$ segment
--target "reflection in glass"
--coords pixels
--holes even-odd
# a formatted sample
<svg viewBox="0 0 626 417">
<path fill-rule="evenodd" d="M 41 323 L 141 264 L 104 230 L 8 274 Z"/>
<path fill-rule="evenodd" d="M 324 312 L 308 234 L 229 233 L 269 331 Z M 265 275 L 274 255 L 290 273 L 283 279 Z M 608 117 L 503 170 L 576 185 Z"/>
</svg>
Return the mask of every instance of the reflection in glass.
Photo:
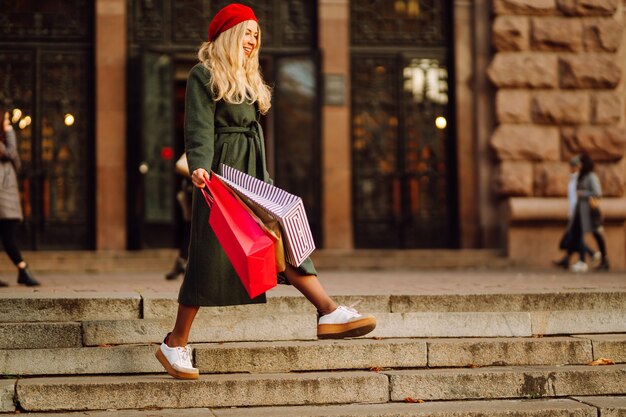
<svg viewBox="0 0 626 417">
<path fill-rule="evenodd" d="M 276 182 L 278 186 L 298 195 L 302 198 L 306 208 L 314 238 L 318 239 L 320 227 L 317 214 L 321 209 L 318 183 L 319 169 L 319 151 L 316 144 L 318 140 L 317 102 L 317 84 L 315 63 L 309 55 L 284 57 L 277 60 L 277 68 L 275 92 L 275 147 Z"/>
</svg>

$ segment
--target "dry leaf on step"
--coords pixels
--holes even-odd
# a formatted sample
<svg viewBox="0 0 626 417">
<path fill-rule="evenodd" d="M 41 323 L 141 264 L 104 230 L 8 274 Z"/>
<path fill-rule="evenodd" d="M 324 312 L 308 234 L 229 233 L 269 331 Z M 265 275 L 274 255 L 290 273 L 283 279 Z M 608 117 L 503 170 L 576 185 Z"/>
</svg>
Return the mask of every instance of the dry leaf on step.
<svg viewBox="0 0 626 417">
<path fill-rule="evenodd" d="M 586 364 L 591 366 L 608 365 L 615 365 L 615 363 L 613 360 L 606 358 L 600 358 L 598 359 Z"/>
<path fill-rule="evenodd" d="M 404 399 L 404 402 L 409 403 L 424 403 L 424 400 L 411 398 L 412 397 L 408 397 Z"/>
</svg>

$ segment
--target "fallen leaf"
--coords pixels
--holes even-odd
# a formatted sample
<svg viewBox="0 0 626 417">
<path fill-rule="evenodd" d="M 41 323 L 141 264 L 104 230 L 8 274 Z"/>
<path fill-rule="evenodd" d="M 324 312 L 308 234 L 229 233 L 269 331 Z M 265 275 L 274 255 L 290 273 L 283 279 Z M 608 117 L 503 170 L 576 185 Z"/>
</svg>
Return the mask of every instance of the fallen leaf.
<svg viewBox="0 0 626 417">
<path fill-rule="evenodd" d="M 424 400 L 411 398 L 412 397 L 408 397 L 404 399 L 404 402 L 409 403 L 424 403 Z"/>
<path fill-rule="evenodd" d="M 482 367 L 479 365 L 473 364 L 469 364 L 468 363 L 467 368 L 478 368 Z"/>
<path fill-rule="evenodd" d="M 378 372 L 382 371 L 382 368 L 378 367 L 374 367 L 370 368 L 370 371 L 374 372 Z"/>
<path fill-rule="evenodd" d="M 606 365 L 615 365 L 615 363 L 613 360 L 606 358 L 598 358 L 598 359 L 588 363 L 587 365 L 593 366 Z"/>
</svg>

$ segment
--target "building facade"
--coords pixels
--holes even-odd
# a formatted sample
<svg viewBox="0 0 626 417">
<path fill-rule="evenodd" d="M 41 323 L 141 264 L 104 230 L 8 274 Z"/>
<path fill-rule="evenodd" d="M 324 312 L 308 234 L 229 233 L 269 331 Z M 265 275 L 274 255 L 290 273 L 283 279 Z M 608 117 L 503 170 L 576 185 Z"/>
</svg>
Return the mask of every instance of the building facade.
<svg viewBox="0 0 626 417">
<path fill-rule="evenodd" d="M 554 255 L 567 215 L 567 160 L 583 149 L 596 160 L 605 195 L 602 204 L 612 264 L 623 268 L 626 255 L 626 186 L 624 84 L 625 2 L 621 0 L 363 0 L 241 0 L 255 9 L 262 28 L 262 67 L 265 78 L 274 88 L 273 109 L 263 121 L 270 170 L 278 185 L 303 197 L 317 244 L 324 249 L 501 248 L 513 259 L 546 266 Z M 184 149 L 182 130 L 186 74 L 197 61 L 195 54 L 206 33 L 211 16 L 229 0 L 74 0 L 66 2 L 15 3 L 0 12 L 0 86 L 2 107 L 10 110 L 17 129 L 24 168 L 21 179 L 25 216 L 23 244 L 32 249 L 136 249 L 175 246 L 181 223 L 175 197 L 180 181 L 174 173 L 174 162 Z"/>
</svg>

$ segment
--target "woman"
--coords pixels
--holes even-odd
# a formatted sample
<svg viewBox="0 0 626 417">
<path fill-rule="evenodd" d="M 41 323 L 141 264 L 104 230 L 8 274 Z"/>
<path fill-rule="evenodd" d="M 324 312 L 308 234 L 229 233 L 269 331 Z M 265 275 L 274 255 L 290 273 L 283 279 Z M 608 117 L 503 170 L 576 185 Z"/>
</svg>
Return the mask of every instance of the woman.
<svg viewBox="0 0 626 417">
<path fill-rule="evenodd" d="M 578 251 L 580 236 L 580 227 L 573 227 L 575 213 L 578 199 L 577 190 L 578 178 L 580 167 L 580 156 L 576 155 L 570 159 L 569 163 L 570 171 L 570 178 L 567 189 L 568 203 L 568 222 L 563 236 L 559 245 L 560 249 L 565 250 L 566 254 L 561 260 L 553 261 L 554 264 L 568 270 L 570 267 L 570 261 L 571 255 Z M 601 257 L 601 252 L 594 252 L 585 244 L 585 253 L 591 256 L 594 262 L 599 264 Z M 574 234 L 578 231 L 578 235 Z"/>
<path fill-rule="evenodd" d="M 201 194 L 211 170 L 217 171 L 221 162 L 268 182 L 271 182 L 266 167 L 263 133 L 257 119 L 259 114 L 266 114 L 270 107 L 271 92 L 260 74 L 258 58 L 261 36 L 257 18 L 249 7 L 233 3 L 218 12 L 209 25 L 208 40 L 201 47 L 198 54 L 200 62 L 189 73 L 186 96 L 185 131 L 186 155 L 195 190 L 193 195 L 190 246 L 187 268 L 178 298 L 179 305 L 175 328 L 165 338 L 156 355 L 169 374 L 177 378 L 186 379 L 198 379 L 198 370 L 191 364 L 191 350 L 187 344 L 191 325 L 200 306 L 216 306 L 265 303 L 265 295 L 250 299 L 208 223 L 209 209 Z M 361 336 L 372 331 L 376 324 L 375 317 L 363 315 L 348 307 L 338 306 L 327 294 L 318 280 L 312 261 L 308 258 L 299 268 L 289 267 L 285 272 L 286 279 L 313 303 L 319 314 L 317 331 L 320 338 L 337 338 Z"/>
<path fill-rule="evenodd" d="M 20 165 L 20 161 L 17 147 L 16 136 L 10 121 L 9 113 L 2 111 L 4 116 L 2 133 L 0 135 L 0 233 L 4 248 L 6 252 L 18 270 L 17 283 L 28 286 L 36 286 L 41 285 L 34 278 L 22 256 L 16 242 L 17 229 L 23 218 L 16 173 Z M 7 283 L 0 281 L 0 287 L 7 287 Z"/>
<path fill-rule="evenodd" d="M 579 261 L 571 267 L 574 272 L 586 272 L 588 268 L 585 258 L 586 247 L 584 238 L 587 233 L 592 233 L 596 241 L 601 254 L 601 260 L 599 265 L 595 270 L 605 271 L 609 269 L 609 263 L 607 257 L 605 241 L 602 232 L 603 231 L 600 213 L 597 203 L 598 199 L 602 196 L 601 185 L 597 175 L 593 172 L 594 166 L 593 160 L 588 154 L 583 152 L 580 156 L 580 161 L 581 167 L 578 175 L 577 188 L 578 201 L 576 207 L 575 218 L 574 222 L 580 237 L 579 246 Z"/>
</svg>

